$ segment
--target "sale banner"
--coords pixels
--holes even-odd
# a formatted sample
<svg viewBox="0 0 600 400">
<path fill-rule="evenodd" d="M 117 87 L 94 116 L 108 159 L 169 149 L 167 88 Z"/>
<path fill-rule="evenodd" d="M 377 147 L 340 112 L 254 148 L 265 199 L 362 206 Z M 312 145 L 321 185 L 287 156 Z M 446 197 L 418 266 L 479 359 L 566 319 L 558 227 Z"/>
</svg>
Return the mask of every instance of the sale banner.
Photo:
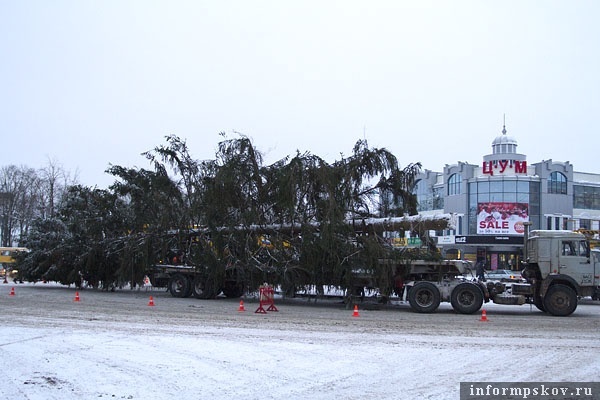
<svg viewBox="0 0 600 400">
<path fill-rule="evenodd" d="M 528 203 L 500 202 L 487 202 L 485 203 L 478 203 L 477 224 L 477 234 L 488 235 L 496 235 L 500 234 L 515 235 L 523 235 L 525 228 L 524 223 L 529 221 L 528 208 Z"/>
</svg>

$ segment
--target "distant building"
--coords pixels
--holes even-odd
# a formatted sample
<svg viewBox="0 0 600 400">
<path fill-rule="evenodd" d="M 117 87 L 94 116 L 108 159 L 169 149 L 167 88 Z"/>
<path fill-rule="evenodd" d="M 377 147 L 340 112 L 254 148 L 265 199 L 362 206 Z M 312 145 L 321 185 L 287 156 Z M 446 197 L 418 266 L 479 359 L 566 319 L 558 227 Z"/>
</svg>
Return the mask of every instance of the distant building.
<svg viewBox="0 0 600 400">
<path fill-rule="evenodd" d="M 600 230 L 600 174 L 576 172 L 569 162 L 558 162 L 551 159 L 528 165 L 525 155 L 517 152 L 517 141 L 503 128 L 502 133 L 492 141 L 492 154 L 484 155 L 480 166 L 462 162 L 445 166 L 443 172 L 424 171 L 417 176 L 414 192 L 417 196 L 420 214 L 454 213 L 458 216 L 456 230 L 436 232 L 438 247 L 442 248 L 447 258 L 462 258 L 474 261 L 485 260 L 487 269 L 519 269 L 523 244 L 524 222 L 531 222 L 530 229 L 571 230 L 579 229 Z"/>
</svg>

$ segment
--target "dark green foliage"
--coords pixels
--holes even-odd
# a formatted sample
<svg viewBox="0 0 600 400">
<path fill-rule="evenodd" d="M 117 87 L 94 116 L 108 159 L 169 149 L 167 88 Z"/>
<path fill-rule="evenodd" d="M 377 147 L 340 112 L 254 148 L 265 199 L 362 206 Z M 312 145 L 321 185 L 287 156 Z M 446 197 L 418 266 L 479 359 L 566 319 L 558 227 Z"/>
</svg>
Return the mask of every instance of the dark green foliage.
<svg viewBox="0 0 600 400">
<path fill-rule="evenodd" d="M 254 289 L 263 282 L 280 285 L 289 293 L 304 285 L 352 287 L 357 271 L 366 271 L 384 287 L 391 287 L 393 272 L 381 259 L 387 257 L 404 257 L 410 255 L 392 253 L 379 232 L 360 229 L 347 222 L 365 217 L 416 214 L 416 201 L 411 189 L 421 164 L 412 164 L 402 170 L 398 167 L 396 157 L 386 150 L 369 148 L 366 141 L 358 141 L 351 155 L 330 164 L 310 153 L 298 153 L 267 166 L 249 138 L 243 136 L 220 141 L 214 160 L 196 161 L 190 155 L 186 142 L 175 136 L 167 136 L 167 144 L 142 154 L 152 163 L 153 171 L 113 166 L 106 171 L 119 179 L 106 191 L 76 186 L 70 188 L 55 220 L 37 221 L 24 244 L 34 250 L 23 265 L 23 276 L 28 280 L 47 279 L 76 284 L 80 276 L 89 283 L 106 288 L 126 282 L 141 283 L 148 266 L 160 262 L 169 262 L 175 256 L 196 268 L 203 280 L 209 297 L 217 294 L 225 280 L 243 282 L 247 288 Z M 379 200 L 381 195 L 389 200 L 382 207 Z"/>
</svg>

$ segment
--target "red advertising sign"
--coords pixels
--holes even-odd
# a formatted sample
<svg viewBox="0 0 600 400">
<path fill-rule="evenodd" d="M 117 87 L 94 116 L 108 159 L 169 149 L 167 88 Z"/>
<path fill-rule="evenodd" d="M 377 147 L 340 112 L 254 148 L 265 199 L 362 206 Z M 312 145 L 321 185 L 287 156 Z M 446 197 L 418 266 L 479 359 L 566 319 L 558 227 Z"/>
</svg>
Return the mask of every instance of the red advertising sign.
<svg viewBox="0 0 600 400">
<path fill-rule="evenodd" d="M 519 235 L 523 235 L 525 228 L 524 222 L 529 221 L 528 210 L 528 203 L 498 202 L 488 202 L 486 203 L 478 203 L 477 226 L 477 234 L 487 235 L 485 234 L 496 235 L 500 234 Z"/>
</svg>

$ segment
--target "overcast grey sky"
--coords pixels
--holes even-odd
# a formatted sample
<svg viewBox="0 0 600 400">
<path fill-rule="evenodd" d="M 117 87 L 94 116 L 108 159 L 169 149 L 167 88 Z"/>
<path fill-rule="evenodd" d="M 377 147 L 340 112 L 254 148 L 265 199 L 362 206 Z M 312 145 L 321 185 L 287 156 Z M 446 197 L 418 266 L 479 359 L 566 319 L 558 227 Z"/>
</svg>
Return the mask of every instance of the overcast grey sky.
<svg viewBox="0 0 600 400">
<path fill-rule="evenodd" d="M 149 168 L 141 153 L 163 143 L 165 135 L 174 134 L 186 139 L 196 159 L 213 159 L 220 131 L 236 138 L 236 132 L 250 136 L 269 164 L 298 150 L 311 152 L 330 161 L 349 154 L 356 140 L 366 138 L 371 146 L 387 148 L 397 156 L 401 166 L 420 161 L 426 169 L 441 171 L 444 165 L 464 161 L 480 165 L 483 155 L 490 153 L 492 140 L 501 133 L 504 113 L 508 132 L 518 140 L 518 152 L 527 155 L 528 164 L 544 160 L 571 161 L 577 171 L 598 172 L 598 119 L 600 115 L 600 1 L 325 1 L 256 1 L 0 0 L 0 132 L 3 148 L 0 166 L 12 164 L 39 168 L 53 158 L 73 173 L 77 169 L 82 184 L 107 188 L 113 179 L 103 171 L 111 164 Z"/>
</svg>

